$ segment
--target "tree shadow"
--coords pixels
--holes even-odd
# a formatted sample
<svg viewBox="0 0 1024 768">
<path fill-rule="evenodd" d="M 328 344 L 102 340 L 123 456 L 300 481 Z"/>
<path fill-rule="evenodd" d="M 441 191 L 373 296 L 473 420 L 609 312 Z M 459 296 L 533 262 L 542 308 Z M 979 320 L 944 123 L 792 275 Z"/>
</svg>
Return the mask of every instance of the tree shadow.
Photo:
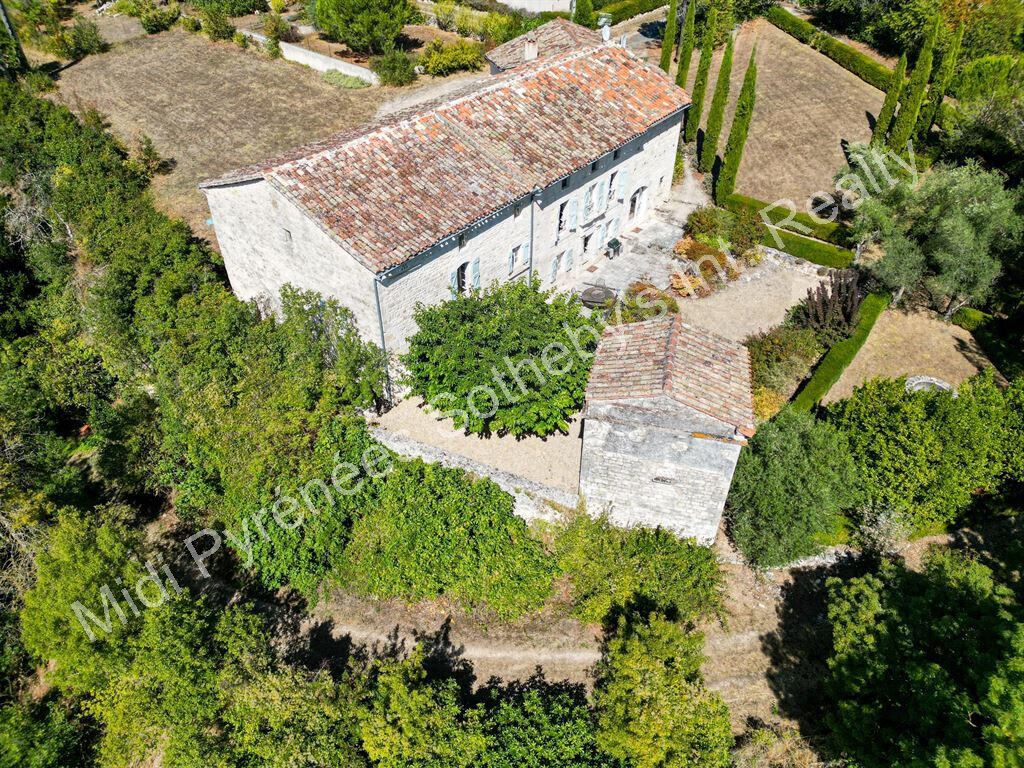
<svg viewBox="0 0 1024 768">
<path fill-rule="evenodd" d="M 463 696 L 469 696 L 473 690 L 476 678 L 472 662 L 465 658 L 465 645 L 456 646 L 452 641 L 451 636 L 452 619 L 449 615 L 442 623 L 438 629 L 432 632 L 413 631 L 413 639 L 424 651 L 424 668 L 430 679 L 454 679 L 458 684 Z"/>
<path fill-rule="evenodd" d="M 865 110 L 866 119 L 868 123 L 869 129 L 873 132 L 877 124 L 877 116 L 869 111 Z"/>
<path fill-rule="evenodd" d="M 667 24 L 665 21 L 649 21 L 640 25 L 638 31 L 643 37 L 654 40 L 660 40 L 663 38 Z"/>
<path fill-rule="evenodd" d="M 761 637 L 762 648 L 771 665 L 767 674 L 769 685 L 777 697 L 780 714 L 797 722 L 801 734 L 805 739 L 820 736 L 824 730 L 824 719 L 828 711 L 822 687 L 827 670 L 826 661 L 831 649 L 831 632 L 827 617 L 828 595 L 826 581 L 833 577 L 847 579 L 868 572 L 873 562 L 869 558 L 847 556 L 833 564 L 795 570 L 790 573 L 790 580 L 783 585 L 777 610 L 779 620 L 778 629 Z"/>
</svg>

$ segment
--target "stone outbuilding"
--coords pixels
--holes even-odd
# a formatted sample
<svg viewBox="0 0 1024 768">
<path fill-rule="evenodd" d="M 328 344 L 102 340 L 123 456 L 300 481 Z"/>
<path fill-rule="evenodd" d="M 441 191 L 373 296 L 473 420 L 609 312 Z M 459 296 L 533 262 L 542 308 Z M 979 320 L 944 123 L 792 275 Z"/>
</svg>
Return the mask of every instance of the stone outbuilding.
<svg viewBox="0 0 1024 768">
<path fill-rule="evenodd" d="M 743 345 L 686 323 L 678 315 L 607 328 L 598 346 L 586 396 L 580 488 L 591 513 L 607 511 L 612 522 L 621 525 L 660 526 L 708 545 L 715 539 L 739 453 L 754 430 L 749 354 Z"/>
</svg>

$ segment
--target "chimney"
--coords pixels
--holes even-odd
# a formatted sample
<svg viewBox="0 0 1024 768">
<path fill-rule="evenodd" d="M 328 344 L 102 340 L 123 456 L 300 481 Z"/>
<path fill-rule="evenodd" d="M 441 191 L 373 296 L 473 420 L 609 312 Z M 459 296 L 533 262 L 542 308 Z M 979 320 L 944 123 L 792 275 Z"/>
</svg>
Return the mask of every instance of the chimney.
<svg viewBox="0 0 1024 768">
<path fill-rule="evenodd" d="M 530 35 L 526 37 L 524 44 L 524 61 L 527 62 L 532 61 L 537 59 L 539 54 L 537 41 L 535 35 Z"/>
<path fill-rule="evenodd" d="M 611 32 L 610 25 L 606 23 L 606 24 L 601 25 L 600 29 L 603 42 L 607 44 L 610 40 Z"/>
</svg>

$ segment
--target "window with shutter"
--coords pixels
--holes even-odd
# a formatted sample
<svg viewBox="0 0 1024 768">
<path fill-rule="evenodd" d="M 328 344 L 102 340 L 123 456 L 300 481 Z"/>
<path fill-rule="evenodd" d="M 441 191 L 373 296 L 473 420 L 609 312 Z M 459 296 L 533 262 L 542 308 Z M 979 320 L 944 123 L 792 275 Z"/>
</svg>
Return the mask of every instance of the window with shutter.
<svg viewBox="0 0 1024 768">
<path fill-rule="evenodd" d="M 568 226 L 570 230 L 576 229 L 578 222 L 578 201 L 574 199 L 569 202 L 568 217 Z"/>
<path fill-rule="evenodd" d="M 608 234 L 609 239 L 617 236 L 619 229 L 619 219 L 616 217 L 609 222 L 607 236 Z"/>
<path fill-rule="evenodd" d="M 626 199 L 629 182 L 629 172 L 624 170 L 619 174 L 618 179 L 619 184 L 618 195 L 619 200 L 623 201 Z"/>
<path fill-rule="evenodd" d="M 530 261 L 531 244 L 529 240 L 523 242 L 520 250 L 521 258 L 521 264 L 524 266 L 528 265 Z"/>
<path fill-rule="evenodd" d="M 569 273 L 572 269 L 573 263 L 573 252 L 570 248 L 565 255 L 565 271 Z"/>
<path fill-rule="evenodd" d="M 607 181 L 603 180 L 599 183 L 597 195 L 598 199 L 598 209 L 602 212 L 607 208 Z"/>
<path fill-rule="evenodd" d="M 458 295 L 459 291 L 459 271 L 455 270 L 450 273 L 450 289 L 452 298 L 454 298 Z"/>
<path fill-rule="evenodd" d="M 519 247 L 517 246 L 510 249 L 508 257 L 508 274 L 511 276 L 514 272 L 516 264 Z"/>
<path fill-rule="evenodd" d="M 585 189 L 583 207 L 583 222 L 589 221 L 593 213 L 594 195 L 594 184 Z"/>
<path fill-rule="evenodd" d="M 558 271 L 560 262 L 560 256 L 556 255 L 552 260 L 551 264 L 550 275 L 550 279 L 553 283 L 557 276 Z"/>
<path fill-rule="evenodd" d="M 473 259 L 471 266 L 471 284 L 473 289 L 480 289 L 480 267 L 479 256 Z"/>
</svg>

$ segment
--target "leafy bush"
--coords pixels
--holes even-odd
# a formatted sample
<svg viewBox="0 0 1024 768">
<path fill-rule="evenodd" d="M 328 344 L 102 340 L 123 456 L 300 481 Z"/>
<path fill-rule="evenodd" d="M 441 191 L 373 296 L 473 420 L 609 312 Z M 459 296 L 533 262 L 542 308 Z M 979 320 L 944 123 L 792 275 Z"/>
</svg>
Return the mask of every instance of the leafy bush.
<svg viewBox="0 0 1024 768">
<path fill-rule="evenodd" d="M 880 315 L 889 305 L 891 297 L 887 294 L 875 294 L 868 295 L 861 304 L 857 326 L 849 338 L 835 344 L 828 352 L 794 400 L 794 406 L 799 409 L 808 410 L 821 401 L 836 383 L 843 372 L 866 341 L 875 323 Z"/>
<path fill-rule="evenodd" d="M 774 6 L 765 15 L 766 19 L 780 29 L 825 55 L 869 84 L 882 91 L 888 91 L 892 78 L 892 71 L 874 59 L 822 32 L 805 20 L 798 17 L 782 7 Z"/>
<path fill-rule="evenodd" d="M 445 595 L 468 607 L 484 605 L 503 618 L 514 618 L 539 609 L 551 591 L 552 568 L 539 543 L 530 538 L 524 522 L 513 514 L 513 498 L 489 480 L 470 480 L 463 471 L 417 462 L 402 465 L 384 479 L 369 506 L 360 513 L 354 524 L 341 578 L 365 592 L 384 598 L 398 597 L 411 602 Z"/>
<path fill-rule="evenodd" d="M 335 86 L 347 89 L 359 89 L 369 87 L 369 83 L 361 78 L 335 70 L 325 71 L 322 76 L 325 82 Z"/>
<path fill-rule="evenodd" d="M 717 207 L 708 205 L 696 208 L 687 219 L 685 229 L 687 233 L 695 237 L 699 235 L 708 235 L 715 238 L 722 237 L 728 239 L 726 235 L 728 227 L 727 212 Z"/>
<path fill-rule="evenodd" d="M 479 45 L 468 41 L 462 40 L 447 44 L 437 37 L 428 43 L 419 61 L 425 72 L 432 76 L 444 76 L 454 72 L 468 70 L 472 71 L 481 69 L 484 65 L 485 61 L 482 50 Z"/>
<path fill-rule="evenodd" d="M 470 9 L 464 6 L 460 6 L 456 14 L 454 23 L 457 34 L 463 37 L 478 37 L 482 35 L 482 23 L 477 15 L 473 13 Z"/>
<path fill-rule="evenodd" d="M 571 577 L 574 613 L 586 622 L 600 622 L 630 609 L 656 610 L 682 620 L 691 620 L 719 613 L 722 608 L 722 581 L 714 553 L 710 548 L 697 545 L 692 539 L 682 539 L 662 529 L 615 527 L 604 517 L 594 518 L 579 512 L 556 532 L 554 551 L 560 568 Z"/>
<path fill-rule="evenodd" d="M 102 37 L 96 24 L 92 21 L 78 15 L 71 27 L 60 27 L 49 42 L 49 50 L 57 56 L 64 59 L 78 60 L 88 55 L 104 52 L 109 47 Z"/>
<path fill-rule="evenodd" d="M 478 296 L 459 296 L 437 306 L 419 306 L 414 315 L 419 329 L 409 340 L 409 352 L 401 358 L 408 372 L 406 383 L 432 407 L 453 418 L 455 427 L 471 433 L 486 434 L 491 432 L 542 436 L 568 429 L 568 419 L 581 407 L 599 330 L 589 325 L 576 298 L 549 293 L 520 281 L 491 285 Z"/>
<path fill-rule="evenodd" d="M 900 561 L 885 561 L 872 572 L 844 581 L 836 578 L 828 579 L 828 618 L 831 640 L 826 681 L 827 720 L 838 747 L 858 765 L 867 768 L 919 765 L 1011 766 L 1020 754 L 1020 731 L 1015 719 L 1024 704 L 1020 676 L 1024 663 L 1021 610 L 1007 581 L 967 553 L 938 550 L 927 556 L 922 573 L 910 570 Z"/>
<path fill-rule="evenodd" d="M 767 232 L 766 228 L 761 217 L 748 211 L 743 211 L 733 216 L 733 221 L 729 231 L 729 240 L 733 253 L 738 256 L 744 256 L 762 243 Z"/>
<path fill-rule="evenodd" d="M 230 40 L 234 34 L 235 30 L 225 14 L 220 10 L 208 8 L 203 10 L 202 15 L 202 28 L 206 35 L 212 40 Z"/>
<path fill-rule="evenodd" d="M 448 31 L 454 31 L 457 5 L 453 0 L 440 0 L 434 3 L 433 9 L 438 27 L 443 30 Z"/>
<path fill-rule="evenodd" d="M 179 25 L 186 31 L 192 33 L 199 33 L 202 29 L 202 20 L 196 16 L 186 15 L 182 15 L 179 21 Z"/>
<path fill-rule="evenodd" d="M 732 742 L 728 711 L 719 694 L 706 690 L 701 677 L 703 635 L 688 631 L 655 612 L 646 617 L 621 617 L 616 631 L 607 641 L 599 668 L 593 698 L 597 718 L 599 747 L 628 766 L 684 766 L 695 768 L 724 768 L 730 764 L 729 750 Z"/>
<path fill-rule="evenodd" d="M 986 313 L 976 309 L 968 307 L 962 307 L 956 311 L 952 317 L 952 322 L 960 327 L 971 332 L 975 332 L 992 317 Z"/>
<path fill-rule="evenodd" d="M 743 341 L 750 354 L 752 383 L 753 389 L 766 388 L 788 395 L 793 392 L 798 384 L 804 379 L 823 351 L 813 330 L 784 324 L 748 337 Z"/>
<path fill-rule="evenodd" d="M 264 36 L 271 40 L 278 42 L 288 39 L 291 33 L 291 25 L 286 21 L 276 12 L 270 12 L 263 15 L 262 30 Z"/>
<path fill-rule="evenodd" d="M 856 471 L 845 436 L 829 425 L 818 421 L 808 413 L 785 407 L 772 420 L 760 426 L 740 455 L 730 490 L 726 517 L 732 539 L 750 562 L 761 567 L 776 567 L 818 552 L 823 542 L 841 527 L 843 511 L 854 506 L 858 499 Z"/>
<path fill-rule="evenodd" d="M 414 63 L 410 57 L 401 51 L 394 50 L 382 56 L 374 57 L 371 61 L 371 68 L 378 76 L 382 85 L 400 86 L 408 84 L 416 80 L 417 76 Z"/>
<path fill-rule="evenodd" d="M 266 0 L 193 0 L 192 5 L 201 10 L 218 12 L 229 17 L 237 17 L 268 10 Z"/>
<path fill-rule="evenodd" d="M 148 34 L 154 34 L 167 30 L 178 20 L 180 13 L 178 6 L 174 5 L 169 5 L 163 8 L 155 8 L 146 12 L 139 17 L 141 25 Z"/>
<path fill-rule="evenodd" d="M 236 30 L 232 36 L 232 42 L 243 49 L 248 49 L 250 42 L 249 38 L 242 32 Z"/>
<path fill-rule="evenodd" d="M 678 302 L 672 294 L 658 289 L 652 284 L 638 282 L 630 285 L 621 300 L 613 302 L 607 307 L 606 322 L 611 325 L 639 322 L 680 312 Z"/>
<path fill-rule="evenodd" d="M 392 51 L 404 25 L 422 20 L 422 16 L 410 0 L 316 0 L 314 25 L 328 37 L 343 43 L 354 51 L 362 53 L 383 54 Z"/>
<path fill-rule="evenodd" d="M 1006 398 L 987 372 L 962 384 L 956 397 L 950 392 L 907 392 L 904 379 L 873 379 L 855 390 L 850 398 L 830 405 L 827 419 L 846 435 L 868 500 L 883 507 L 907 512 L 913 531 L 920 533 L 953 523 L 979 493 L 997 490 L 1007 472 L 1007 449 L 1013 439 Z"/>
</svg>

